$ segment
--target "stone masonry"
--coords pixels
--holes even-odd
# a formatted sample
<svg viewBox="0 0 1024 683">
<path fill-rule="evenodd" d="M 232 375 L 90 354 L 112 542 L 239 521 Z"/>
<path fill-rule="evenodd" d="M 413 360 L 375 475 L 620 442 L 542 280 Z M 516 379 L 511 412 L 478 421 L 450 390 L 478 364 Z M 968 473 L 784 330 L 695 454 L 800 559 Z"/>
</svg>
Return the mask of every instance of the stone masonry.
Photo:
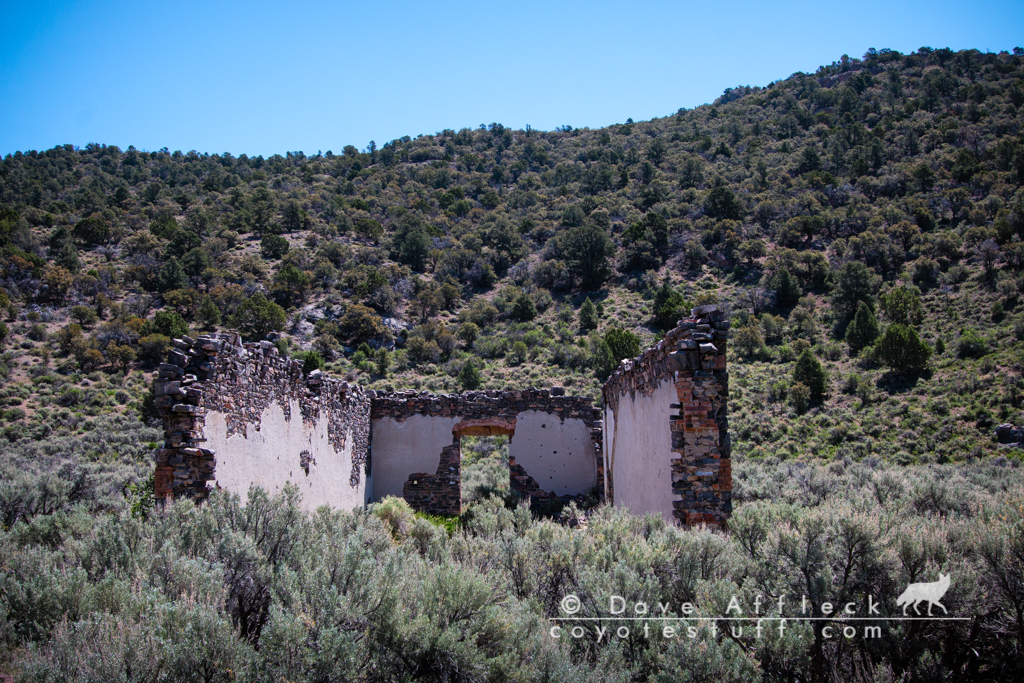
<svg viewBox="0 0 1024 683">
<path fill-rule="evenodd" d="M 598 494 L 615 503 L 614 462 L 605 470 L 602 410 L 593 406 L 589 398 L 566 396 L 562 388 L 472 392 L 442 395 L 410 392 L 376 392 L 323 376 L 319 370 L 304 376 L 301 361 L 283 359 L 270 342 L 245 343 L 234 333 L 201 337 L 176 339 L 155 380 L 156 404 L 164 423 L 166 442 L 156 453 L 155 492 L 158 498 L 186 496 L 200 502 L 210 494 L 209 482 L 215 480 L 216 455 L 205 446 L 204 419 L 209 411 L 224 414 L 229 435 L 260 429 L 263 411 L 276 402 L 291 421 L 291 406 L 298 404 L 305 425 L 327 416 L 330 443 L 339 453 L 352 438 L 350 485 L 356 486 L 371 473 L 370 425 L 386 418 L 401 422 L 417 415 L 455 419 L 451 444 L 442 448 L 437 471 L 411 473 L 403 486 L 403 495 L 414 508 L 437 514 L 461 513 L 461 436 L 505 433 L 514 439 L 517 416 L 531 410 L 557 418 L 581 420 L 590 433 L 596 455 Z M 613 412 L 630 396 L 649 396 L 668 379 L 674 385 L 677 402 L 663 408 L 671 410 L 671 481 L 650 481 L 650 487 L 671 486 L 673 515 L 680 523 L 724 526 L 731 511 L 732 482 L 727 410 L 728 383 L 726 352 L 729 324 L 717 306 L 698 307 L 662 340 L 636 358 L 625 360 L 602 387 L 604 408 Z M 511 461 L 511 485 L 537 503 L 559 497 L 545 489 L 521 465 Z M 299 465 L 309 474 L 308 452 Z"/>
<path fill-rule="evenodd" d="M 686 525 L 702 524 L 724 526 L 732 507 L 732 482 L 727 410 L 728 378 L 726 367 L 726 343 L 729 336 L 729 323 L 716 305 L 697 307 L 662 340 L 635 359 L 625 360 L 602 387 L 604 404 L 614 411 L 622 397 L 633 394 L 650 394 L 668 376 L 674 381 L 678 402 L 670 406 L 675 412 L 670 421 L 673 454 L 672 465 L 673 516 Z M 614 504 L 614 469 L 608 472 L 606 497 Z"/>
<path fill-rule="evenodd" d="M 156 455 L 155 492 L 158 498 L 186 496 L 203 501 L 209 494 L 208 482 L 214 480 L 215 454 L 204 446 L 204 419 L 209 410 L 226 414 L 229 435 L 259 428 L 262 413 L 272 402 L 280 404 L 289 420 L 292 401 L 299 403 L 303 421 L 311 422 L 327 414 L 330 444 L 338 451 L 343 449 L 350 433 L 355 440 L 350 485 L 357 486 L 368 468 L 370 396 L 361 387 L 325 377 L 317 371 L 303 377 L 301 361 L 284 359 L 270 342 L 242 344 L 236 334 L 176 339 L 167 363 L 161 364 L 155 386 L 156 404 L 164 424 L 166 442 Z"/>
<path fill-rule="evenodd" d="M 438 395 L 410 392 L 386 393 L 376 392 L 373 399 L 371 421 L 389 417 L 401 422 L 415 415 L 443 417 L 474 416 L 463 420 L 454 426 L 452 444 L 442 450 L 440 462 L 436 472 L 411 474 L 403 489 L 403 495 L 415 509 L 446 515 L 461 514 L 461 455 L 460 440 L 463 435 L 491 435 L 504 434 L 514 437 L 516 416 L 523 412 L 533 410 L 549 413 L 558 419 L 574 418 L 582 420 L 590 430 L 597 458 L 599 483 L 604 480 L 601 465 L 602 426 L 599 409 L 594 408 L 589 398 L 565 396 L 563 388 L 529 389 L 521 391 L 485 391 Z M 512 488 L 529 496 L 533 505 L 558 496 L 544 490 L 512 459 L 510 466 Z"/>
</svg>

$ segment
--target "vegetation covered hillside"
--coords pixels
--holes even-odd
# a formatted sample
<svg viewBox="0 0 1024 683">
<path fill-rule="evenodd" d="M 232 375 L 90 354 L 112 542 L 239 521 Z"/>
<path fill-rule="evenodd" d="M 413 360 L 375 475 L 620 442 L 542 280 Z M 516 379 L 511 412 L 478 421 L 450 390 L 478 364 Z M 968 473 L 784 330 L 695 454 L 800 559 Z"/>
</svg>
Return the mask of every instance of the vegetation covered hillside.
<svg viewBox="0 0 1024 683">
<path fill-rule="evenodd" d="M 92 145 L 8 154 L 0 165 L 0 671 L 28 680 L 681 680 L 1019 680 L 1024 632 L 1024 490 L 1021 450 L 995 442 L 997 423 L 1022 424 L 1024 337 L 1024 51 L 989 53 L 923 48 L 909 55 L 880 49 L 761 87 L 730 88 L 712 105 L 601 129 L 513 130 L 497 123 L 321 153 L 255 157 Z M 152 421 L 151 373 L 175 335 L 235 329 L 249 340 L 272 338 L 282 351 L 371 387 L 430 391 L 555 385 L 598 398 L 600 382 L 620 361 L 655 341 L 695 304 L 726 304 L 735 330 L 729 353 L 737 510 L 729 536 L 677 529 L 602 507 L 580 528 L 535 519 L 502 494 L 500 461 L 474 450 L 467 513 L 459 521 L 416 518 L 396 500 L 366 511 L 301 513 L 292 489 L 276 500 L 254 491 L 246 507 L 225 493 L 199 509 L 188 502 L 153 508 L 151 453 L 163 437 Z M 768 640 L 723 635 L 671 642 L 639 636 L 551 640 L 545 635 L 564 595 L 578 594 L 592 617 L 610 592 L 635 600 L 694 602 L 702 616 L 724 615 L 729 594 L 810 597 L 814 603 L 882 597 L 890 606 L 907 583 L 933 580 L 939 571 L 955 574 L 947 601 L 968 622 L 892 624 L 882 642 L 826 639 L 821 621 Z"/>
<path fill-rule="evenodd" d="M 3 434 L 14 453 L 32 453 L 42 439 L 96 430 L 113 412 L 130 420 L 146 413 L 148 375 L 173 336 L 192 330 L 239 329 L 247 339 L 274 337 L 282 350 L 374 387 L 439 391 L 554 384 L 591 396 L 618 361 L 655 340 L 694 304 L 716 301 L 730 304 L 736 331 L 732 354 L 735 451 L 740 456 L 892 457 L 902 462 L 959 460 L 994 452 L 993 425 L 1004 420 L 1020 423 L 1022 318 L 1018 306 L 1024 251 L 1023 55 L 923 49 L 909 55 L 875 50 L 762 87 L 729 89 L 712 105 L 601 129 L 513 130 L 497 124 L 324 153 L 261 157 L 137 150 L 95 144 L 8 155 L 0 165 L 0 228 L 3 322 Z M 102 438 L 91 459 L 115 461 L 129 451 Z"/>
</svg>

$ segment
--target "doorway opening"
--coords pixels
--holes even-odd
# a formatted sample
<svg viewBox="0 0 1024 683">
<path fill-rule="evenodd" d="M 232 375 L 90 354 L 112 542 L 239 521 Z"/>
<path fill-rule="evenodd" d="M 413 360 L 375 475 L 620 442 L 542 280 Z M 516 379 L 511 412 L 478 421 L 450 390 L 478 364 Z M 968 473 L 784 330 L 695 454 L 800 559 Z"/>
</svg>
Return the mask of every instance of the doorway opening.
<svg viewBox="0 0 1024 683">
<path fill-rule="evenodd" d="M 511 476 L 509 462 L 509 435 L 478 436 L 462 435 L 460 444 L 461 458 L 461 498 L 463 507 L 493 495 L 505 499 L 511 494 Z"/>
</svg>

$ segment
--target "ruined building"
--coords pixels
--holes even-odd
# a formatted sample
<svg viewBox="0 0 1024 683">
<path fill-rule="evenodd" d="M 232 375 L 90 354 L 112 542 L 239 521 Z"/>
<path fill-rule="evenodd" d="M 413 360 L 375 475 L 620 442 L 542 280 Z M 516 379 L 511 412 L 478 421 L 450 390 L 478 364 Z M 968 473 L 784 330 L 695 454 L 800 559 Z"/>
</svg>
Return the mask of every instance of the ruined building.
<svg viewBox="0 0 1024 683">
<path fill-rule="evenodd" d="M 324 504 L 350 509 L 393 495 L 404 497 L 414 508 L 437 514 L 461 513 L 461 436 L 508 434 L 511 486 L 536 501 L 595 492 L 612 504 L 627 506 L 636 513 L 656 512 L 685 524 L 723 525 L 731 511 L 731 472 L 727 410 L 728 382 L 725 358 L 729 324 L 715 306 L 702 306 L 641 356 L 624 361 L 602 387 L 603 408 L 595 408 L 589 398 L 566 396 L 560 388 L 442 394 L 372 391 L 314 372 L 304 376 L 301 361 L 283 359 L 269 342 L 242 344 L 236 334 L 177 339 L 154 387 L 167 438 L 156 457 L 156 495 L 204 499 L 215 486 L 245 495 L 252 483 L 274 492 L 290 481 L 299 486 L 307 509 Z"/>
</svg>

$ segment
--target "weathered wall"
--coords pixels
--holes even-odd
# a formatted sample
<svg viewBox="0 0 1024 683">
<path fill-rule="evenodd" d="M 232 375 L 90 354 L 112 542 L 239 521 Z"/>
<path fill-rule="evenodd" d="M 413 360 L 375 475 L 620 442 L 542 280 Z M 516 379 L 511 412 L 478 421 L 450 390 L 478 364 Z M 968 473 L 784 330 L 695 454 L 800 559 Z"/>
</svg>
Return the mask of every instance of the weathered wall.
<svg viewBox="0 0 1024 683">
<path fill-rule="evenodd" d="M 691 317 L 683 321 L 662 340 L 636 358 L 624 361 L 602 388 L 605 409 L 606 437 L 606 498 L 613 503 L 628 505 L 638 511 L 657 510 L 686 524 L 724 525 L 732 508 L 732 482 L 727 410 L 728 380 L 726 356 L 729 323 L 714 305 L 695 308 Z M 667 460 L 672 476 L 662 478 Z M 666 489 L 671 491 L 671 508 L 666 505 L 669 499 Z M 644 486 L 656 489 L 644 492 Z"/>
<path fill-rule="evenodd" d="M 269 342 L 242 345 L 235 334 L 176 340 L 167 362 L 161 365 L 155 388 L 157 406 L 164 421 L 167 442 L 157 453 L 156 492 L 158 497 L 186 495 L 201 500 L 210 493 L 209 481 L 244 496 L 251 484 L 259 484 L 272 491 L 291 481 L 300 487 L 307 510 L 326 503 L 340 508 L 365 504 L 368 496 L 367 482 L 370 398 L 360 387 L 323 377 L 318 371 L 304 378 L 299 361 L 283 360 Z"/>
<path fill-rule="evenodd" d="M 532 476 L 540 488 L 557 496 L 574 495 L 590 490 L 597 485 L 598 464 L 594 440 L 593 426 L 578 418 L 560 419 L 550 413 L 534 410 L 517 414 L 515 432 L 509 443 L 509 457 Z"/>
<path fill-rule="evenodd" d="M 605 438 L 611 441 L 606 447 L 606 471 L 614 472 L 614 504 L 628 508 L 638 514 L 653 512 L 661 513 L 667 521 L 674 520 L 674 496 L 672 490 L 672 435 L 669 424 L 673 411 L 670 406 L 676 401 L 675 383 L 673 377 L 665 377 L 650 394 L 642 393 L 628 394 L 620 398 L 615 410 L 605 407 L 605 423 L 609 425 Z"/>
<path fill-rule="evenodd" d="M 403 496 L 403 488 L 410 476 L 419 473 L 433 475 L 438 473 L 442 449 L 452 444 L 453 437 L 452 428 L 460 419 L 456 417 L 414 415 L 405 420 L 397 420 L 391 416 L 374 420 L 372 424 L 371 451 L 373 462 L 373 479 L 371 499 L 375 501 L 388 496 Z"/>
<path fill-rule="evenodd" d="M 557 497 L 581 495 L 601 486 L 599 453 L 601 446 L 600 412 L 586 398 L 565 396 L 558 388 L 503 392 L 493 391 L 446 395 L 407 392 L 374 394 L 372 406 L 373 438 L 370 445 L 374 471 L 373 500 L 392 494 L 401 480 L 401 493 L 415 508 L 438 514 L 457 514 L 461 512 L 461 464 L 460 439 L 463 434 L 509 434 L 512 487 L 531 496 L 535 502 Z M 388 466 L 386 487 L 381 487 L 378 470 Z M 403 448 L 408 451 L 399 461 L 394 454 Z M 448 425 L 447 441 L 442 435 L 443 425 Z"/>
<path fill-rule="evenodd" d="M 207 413 L 205 424 L 206 446 L 217 455 L 214 485 L 240 494 L 244 503 L 249 485 L 257 485 L 275 494 L 288 482 L 298 485 L 302 493 L 304 505 L 309 509 L 324 505 L 350 509 L 368 503 L 368 489 L 363 479 L 354 487 L 351 482 L 353 440 L 351 431 L 344 436 L 342 450 L 337 450 L 329 438 L 329 420 L 323 413 L 314 421 L 300 420 L 301 406 L 294 399 L 288 407 L 292 419 L 286 418 L 283 407 L 275 402 L 265 408 L 260 416 L 259 429 L 253 428 L 228 436 L 228 414 L 214 411 Z"/>
<path fill-rule="evenodd" d="M 461 435 L 504 434 L 510 435 L 510 477 L 513 488 L 532 497 L 535 502 L 583 495 L 594 489 L 611 503 L 628 506 L 636 512 L 656 512 L 687 524 L 724 524 L 731 509 L 731 465 L 728 433 L 726 351 L 729 324 L 716 306 L 704 306 L 637 358 L 624 361 L 603 386 L 603 415 L 587 398 L 565 396 L 562 388 L 475 392 L 454 395 L 364 392 L 360 387 L 301 371 L 301 362 L 281 359 L 270 342 L 242 345 L 236 334 L 177 340 L 155 383 L 156 403 L 163 419 L 167 440 L 157 453 L 156 494 L 205 498 L 213 484 L 244 495 L 253 483 L 273 491 L 292 481 L 301 488 L 307 509 L 324 504 L 349 508 L 392 495 L 403 495 L 416 509 L 441 514 L 461 513 Z"/>
</svg>

